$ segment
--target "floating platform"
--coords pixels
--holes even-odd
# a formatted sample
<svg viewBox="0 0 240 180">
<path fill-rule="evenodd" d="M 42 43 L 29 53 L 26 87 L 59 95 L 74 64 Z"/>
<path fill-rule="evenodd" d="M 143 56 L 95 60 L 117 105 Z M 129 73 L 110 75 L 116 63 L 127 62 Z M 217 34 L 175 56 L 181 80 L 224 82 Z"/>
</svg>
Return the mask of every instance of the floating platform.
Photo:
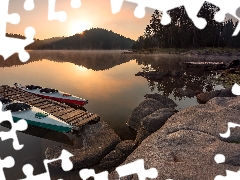
<svg viewBox="0 0 240 180">
<path fill-rule="evenodd" d="M 0 87 L 0 97 L 3 97 L 18 101 L 20 101 L 43 110 L 44 111 L 56 117 L 69 124 L 78 128 L 80 128 L 84 125 L 90 122 L 95 121 L 99 121 L 100 119 L 99 115 L 91 113 L 78 109 L 71 108 L 71 107 L 63 103 L 52 100 L 39 97 L 31 93 L 27 92 L 24 91 L 18 88 L 9 86 L 7 85 L 3 85 L 1 86 Z"/>
</svg>

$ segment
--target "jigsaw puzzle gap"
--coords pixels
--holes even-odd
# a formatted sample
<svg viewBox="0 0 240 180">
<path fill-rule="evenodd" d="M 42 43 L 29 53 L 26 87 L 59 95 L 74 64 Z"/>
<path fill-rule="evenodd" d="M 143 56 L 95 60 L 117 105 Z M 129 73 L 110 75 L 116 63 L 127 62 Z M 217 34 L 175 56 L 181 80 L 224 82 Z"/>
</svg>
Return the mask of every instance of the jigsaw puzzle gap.
<svg viewBox="0 0 240 180">
<path fill-rule="evenodd" d="M 34 9 L 35 5 L 34 4 L 34 0 L 25 0 L 24 7 L 24 9 L 28 11 L 32 11 Z"/>
</svg>

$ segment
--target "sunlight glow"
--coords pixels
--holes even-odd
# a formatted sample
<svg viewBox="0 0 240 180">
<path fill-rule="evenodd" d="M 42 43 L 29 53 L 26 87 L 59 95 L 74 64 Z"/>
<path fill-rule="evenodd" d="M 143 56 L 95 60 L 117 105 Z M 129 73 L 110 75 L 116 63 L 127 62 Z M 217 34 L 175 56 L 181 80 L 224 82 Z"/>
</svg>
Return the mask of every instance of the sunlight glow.
<svg viewBox="0 0 240 180">
<path fill-rule="evenodd" d="M 80 34 L 84 31 L 91 28 L 91 22 L 87 21 L 76 21 L 72 23 L 70 27 L 70 31 L 71 35 L 77 34 L 78 33 Z"/>
</svg>

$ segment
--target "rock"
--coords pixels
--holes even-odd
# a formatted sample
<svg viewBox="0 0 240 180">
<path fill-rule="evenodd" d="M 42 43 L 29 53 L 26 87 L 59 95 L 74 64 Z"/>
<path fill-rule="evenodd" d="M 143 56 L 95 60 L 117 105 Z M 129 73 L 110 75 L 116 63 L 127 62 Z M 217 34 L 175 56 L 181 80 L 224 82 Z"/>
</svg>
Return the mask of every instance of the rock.
<svg viewBox="0 0 240 180">
<path fill-rule="evenodd" d="M 138 107 L 135 108 L 132 112 L 128 121 L 127 122 L 128 125 L 137 130 L 141 127 L 140 120 L 146 116 L 156 111 L 156 110 L 166 107 L 161 102 L 154 99 L 149 98 L 140 103 Z"/>
<path fill-rule="evenodd" d="M 215 137 L 205 133 L 196 131 L 186 130 L 181 130 L 169 134 L 165 134 L 160 131 L 158 131 L 147 138 L 126 160 L 122 165 L 128 163 L 133 162 L 139 159 L 144 159 L 144 165 L 145 169 L 156 168 L 159 172 L 156 180 L 171 179 L 184 180 L 188 179 L 197 180 L 201 180 L 203 179 L 210 180 L 214 179 L 217 175 L 225 175 L 226 169 L 233 171 L 238 171 L 240 167 L 239 162 L 240 146 L 237 144 L 231 144 L 221 141 Z M 214 160 L 214 156 L 219 153 L 226 155 L 226 163 L 222 164 L 217 164 Z M 116 175 L 114 171 L 109 175 L 109 179 L 116 179 Z M 131 179 L 123 177 L 121 180 L 129 180 Z M 136 180 L 135 178 L 132 179 Z"/>
<path fill-rule="evenodd" d="M 231 61 L 231 62 L 226 64 L 226 69 L 233 68 L 240 65 L 240 60 L 235 60 Z"/>
<path fill-rule="evenodd" d="M 105 122 L 101 122 L 91 125 L 87 125 L 83 127 L 81 132 L 84 139 L 83 142 L 83 146 L 86 147 L 92 147 L 97 145 L 98 146 L 105 145 L 103 146 L 107 145 L 111 147 L 111 149 L 114 149 L 117 144 L 121 141 L 120 138 L 109 125 Z"/>
<path fill-rule="evenodd" d="M 173 108 L 177 106 L 177 104 L 171 99 L 163 95 L 156 93 L 152 94 L 147 94 L 144 96 L 146 99 L 149 98 L 154 99 L 165 105 L 165 108 Z"/>
<path fill-rule="evenodd" d="M 99 166 L 100 167 L 106 170 L 112 170 L 114 169 L 122 163 L 123 163 L 126 158 L 125 154 L 119 150 L 117 149 L 112 151 L 103 158 L 100 163 Z"/>
<path fill-rule="evenodd" d="M 126 157 L 134 151 L 137 146 L 138 145 L 134 142 L 136 141 L 130 140 L 126 140 L 121 142 L 116 146 L 116 148 L 114 149 L 119 150 L 126 155 Z"/>
<path fill-rule="evenodd" d="M 84 147 L 80 149 L 72 149 L 68 147 L 62 146 L 52 147 L 48 148 L 45 152 L 47 159 L 52 159 L 57 157 L 60 155 L 61 149 L 65 149 L 74 155 L 71 159 L 74 165 L 73 169 L 77 169 L 86 168 L 93 165 L 98 164 L 103 157 L 114 149 L 116 145 L 120 142 L 120 138 L 109 125 L 105 122 L 99 122 L 97 123 L 92 125 L 88 125 L 84 126 L 82 130 L 84 141 L 83 140 L 83 145 Z M 54 163 L 56 162 L 50 164 L 54 166 L 61 168 L 61 163 L 58 162 Z"/>
<path fill-rule="evenodd" d="M 197 95 L 197 99 L 199 103 L 205 103 L 211 99 L 218 96 L 220 94 L 221 90 L 218 90 L 214 91 L 201 93 Z"/>
<path fill-rule="evenodd" d="M 227 88 L 227 89 L 218 90 L 209 92 L 201 93 L 197 95 L 197 100 L 201 103 L 205 103 L 209 101 L 211 99 L 215 97 L 235 97 L 235 96 L 233 93 L 232 95 L 231 88 Z"/>
<path fill-rule="evenodd" d="M 145 130 L 143 127 L 139 129 L 137 133 L 135 141 L 138 145 L 141 144 L 143 140 L 147 138 L 147 137 L 153 133 L 154 132 L 152 132 Z"/>
<path fill-rule="evenodd" d="M 240 144 L 230 142 L 238 142 L 240 138 L 240 128 L 238 127 L 231 129 L 231 136 L 225 139 L 218 134 L 227 132 L 227 126 L 228 122 L 240 124 L 240 112 L 239 108 L 232 108 L 238 105 L 239 97 L 215 97 L 207 103 L 188 108 L 177 113 L 170 117 L 162 128 L 149 136 L 142 142 L 134 152 L 129 155 L 122 165 L 133 162 L 139 159 L 144 159 L 144 165 L 145 169 L 156 168 L 160 172 L 155 180 L 172 179 L 184 180 L 189 179 L 200 180 L 204 179 L 209 180 L 213 179 L 218 175 L 226 176 L 226 169 L 232 171 L 239 171 L 240 165 Z M 218 165 L 214 160 L 215 154 L 222 154 L 226 156 L 226 161 Z M 132 180 L 138 179 L 134 176 L 121 178 L 121 180 Z M 110 179 L 117 179 L 116 172 L 112 172 L 109 176 Z"/>
<path fill-rule="evenodd" d="M 144 129 L 148 131 L 154 132 L 161 128 L 167 120 L 170 117 L 177 112 L 176 111 L 175 109 L 166 108 L 162 108 L 147 116 L 141 120 L 141 124 Z"/>
<path fill-rule="evenodd" d="M 233 94 L 231 90 L 231 88 L 226 88 L 228 89 L 222 89 L 219 95 L 217 96 L 220 97 L 233 97 L 237 96 Z"/>
</svg>

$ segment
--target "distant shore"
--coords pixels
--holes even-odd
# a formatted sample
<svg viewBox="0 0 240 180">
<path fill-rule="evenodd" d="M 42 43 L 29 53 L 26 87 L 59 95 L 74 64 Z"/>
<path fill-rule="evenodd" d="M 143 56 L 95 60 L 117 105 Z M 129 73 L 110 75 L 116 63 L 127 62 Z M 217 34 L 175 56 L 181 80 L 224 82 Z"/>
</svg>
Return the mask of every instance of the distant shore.
<svg viewBox="0 0 240 180">
<path fill-rule="evenodd" d="M 171 54 L 188 55 L 192 56 L 190 55 L 197 56 L 195 55 L 204 56 L 224 56 L 228 57 L 229 56 L 233 56 L 240 57 L 240 51 L 239 49 L 223 48 L 210 48 L 194 49 L 190 49 L 164 48 L 151 48 L 153 49 L 148 49 L 134 50 L 126 52 L 123 53 L 128 54 Z"/>
</svg>

